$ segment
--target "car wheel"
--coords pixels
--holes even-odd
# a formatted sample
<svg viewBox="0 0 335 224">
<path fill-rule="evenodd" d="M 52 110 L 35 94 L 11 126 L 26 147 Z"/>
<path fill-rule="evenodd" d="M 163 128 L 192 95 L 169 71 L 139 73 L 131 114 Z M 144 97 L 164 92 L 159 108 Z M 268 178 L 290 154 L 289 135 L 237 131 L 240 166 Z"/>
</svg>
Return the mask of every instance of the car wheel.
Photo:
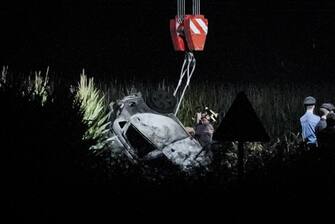
<svg viewBox="0 0 335 224">
<path fill-rule="evenodd" d="M 175 108 L 177 103 L 177 99 L 171 94 L 165 91 L 153 91 L 155 92 L 151 92 L 146 99 L 146 104 L 152 109 L 160 113 L 174 113 Z"/>
</svg>

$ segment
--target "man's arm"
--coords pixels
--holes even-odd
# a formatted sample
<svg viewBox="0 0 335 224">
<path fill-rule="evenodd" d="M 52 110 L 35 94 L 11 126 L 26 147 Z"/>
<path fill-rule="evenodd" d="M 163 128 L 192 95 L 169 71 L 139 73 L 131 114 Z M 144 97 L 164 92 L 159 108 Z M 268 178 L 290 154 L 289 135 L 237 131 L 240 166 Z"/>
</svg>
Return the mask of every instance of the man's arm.
<svg viewBox="0 0 335 224">
<path fill-rule="evenodd" d="M 196 124 L 198 124 L 200 122 L 201 118 L 201 113 L 197 112 L 196 115 Z"/>
</svg>

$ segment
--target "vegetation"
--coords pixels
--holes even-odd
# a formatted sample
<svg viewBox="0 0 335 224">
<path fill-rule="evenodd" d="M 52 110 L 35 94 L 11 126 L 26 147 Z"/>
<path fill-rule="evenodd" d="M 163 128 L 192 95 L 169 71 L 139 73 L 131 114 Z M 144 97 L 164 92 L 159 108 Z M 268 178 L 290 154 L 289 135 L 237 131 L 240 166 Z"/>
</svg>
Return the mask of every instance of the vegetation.
<svg viewBox="0 0 335 224">
<path fill-rule="evenodd" d="M 49 86 L 49 79 L 48 75 L 49 71 L 49 67 L 48 67 L 44 78 L 43 76 L 42 78 L 41 71 L 35 73 L 34 79 L 32 80 L 29 79 L 29 83 L 28 87 L 32 92 L 31 96 L 34 98 L 39 98 L 39 99 L 41 102 L 42 106 L 46 103 L 49 92 L 48 90 Z"/>
<path fill-rule="evenodd" d="M 77 103 L 79 103 L 81 110 L 83 113 L 83 122 L 87 124 L 88 128 L 84 136 L 84 140 L 85 139 L 97 140 L 97 144 L 91 147 L 95 150 L 102 149 L 108 137 L 107 132 L 108 134 L 110 122 L 109 121 L 110 113 L 108 110 L 108 102 L 106 102 L 104 94 L 95 86 L 93 77 L 88 79 L 83 69 L 83 71 L 80 77 L 80 81 L 76 90 L 75 98 Z"/>
<path fill-rule="evenodd" d="M 257 114 L 262 121 L 265 128 L 275 142 L 279 138 L 283 138 L 299 134 L 300 130 L 299 118 L 305 112 L 302 103 L 305 96 L 312 95 L 317 98 L 319 105 L 326 101 L 331 102 L 335 102 L 334 95 L 335 95 L 333 87 L 334 81 L 331 80 L 326 82 L 321 81 L 317 83 L 312 82 L 294 83 L 278 80 L 271 83 L 254 82 L 242 83 L 211 83 L 213 82 L 201 83 L 193 82 L 186 92 L 184 100 L 179 111 L 178 116 L 185 126 L 192 126 L 194 114 L 206 105 L 215 111 L 220 113 L 222 118 L 228 110 L 239 91 L 244 91 L 254 108 Z M 105 80 L 99 85 L 107 97 L 110 101 L 118 99 L 131 92 L 141 91 L 145 96 L 151 88 L 167 90 L 173 93 L 174 83 L 148 83 L 131 81 L 126 83 L 119 81 L 112 80 L 112 81 Z"/>
<path fill-rule="evenodd" d="M 231 83 L 221 84 L 206 83 L 201 85 L 194 83 L 188 91 L 178 115 L 185 125 L 191 126 L 193 114 L 201 107 L 205 105 L 225 115 L 239 90 L 245 92 L 272 138 L 269 143 L 246 143 L 245 147 L 247 151 L 245 161 L 246 174 L 243 179 L 238 179 L 237 170 L 237 142 L 228 142 L 214 148 L 217 158 L 206 173 L 201 170 L 191 177 L 176 170 L 166 171 L 166 165 L 161 170 L 151 164 L 133 164 L 121 155 L 115 155 L 112 150 L 104 147 L 108 139 L 109 115 L 108 104 L 113 101 L 130 93 L 140 91 L 145 95 L 154 86 L 158 89 L 173 90 L 173 85 L 163 83 L 152 85 L 132 82 L 122 85 L 120 81 L 114 80 L 107 85 L 106 82 L 94 82 L 93 78 L 88 78 L 83 70 L 78 85 L 49 77 L 48 70 L 42 78 L 41 72 L 34 73 L 34 80 L 24 76 L 14 76 L 8 72 L 7 68 L 3 68 L 0 85 L 0 101 L 2 105 L 1 117 L 9 121 L 1 125 L 1 140 L 3 144 L 2 150 L 5 168 L 9 170 L 4 178 L 7 184 L 10 200 L 25 201 L 34 201 L 27 186 L 34 188 L 33 193 L 38 194 L 40 188 L 35 188 L 35 184 L 42 184 L 43 188 L 56 184 L 79 184 L 105 183 L 109 184 L 108 192 L 113 192 L 113 197 L 119 193 L 150 194 L 155 201 L 158 196 L 166 195 L 166 200 L 170 200 L 169 196 L 196 198 L 198 194 L 213 198 L 219 202 L 244 201 L 248 199 L 253 200 L 266 199 L 268 195 L 276 195 L 277 199 L 303 200 L 306 194 L 313 192 L 313 198 L 335 198 L 333 191 L 334 185 L 334 173 L 330 170 L 332 158 L 318 153 L 305 151 L 300 137 L 298 120 L 303 112 L 301 102 L 306 95 L 312 95 L 321 101 L 334 101 L 333 85 L 329 83 L 321 83 L 322 87 L 315 88 L 315 84 L 307 85 L 284 83 L 261 84 L 253 83 L 235 84 Z M 19 193 L 13 191 L 12 186 L 25 186 Z M 40 204 L 47 203 L 50 199 L 48 193 Z M 35 210 L 24 207 L 22 210 L 30 212 Z"/>
</svg>

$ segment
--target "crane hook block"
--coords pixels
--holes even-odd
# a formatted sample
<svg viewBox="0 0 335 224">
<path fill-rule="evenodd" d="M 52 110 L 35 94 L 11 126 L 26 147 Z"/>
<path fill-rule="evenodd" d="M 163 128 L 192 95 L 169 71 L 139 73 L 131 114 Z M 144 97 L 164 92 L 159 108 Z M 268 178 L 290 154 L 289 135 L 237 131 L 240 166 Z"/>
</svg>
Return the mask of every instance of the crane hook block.
<svg viewBox="0 0 335 224">
<path fill-rule="evenodd" d="M 205 46 L 206 38 L 208 31 L 208 20 L 202 15 L 185 15 L 182 21 L 177 16 L 173 19 L 170 20 L 170 30 L 172 41 L 175 51 L 203 51 Z"/>
</svg>

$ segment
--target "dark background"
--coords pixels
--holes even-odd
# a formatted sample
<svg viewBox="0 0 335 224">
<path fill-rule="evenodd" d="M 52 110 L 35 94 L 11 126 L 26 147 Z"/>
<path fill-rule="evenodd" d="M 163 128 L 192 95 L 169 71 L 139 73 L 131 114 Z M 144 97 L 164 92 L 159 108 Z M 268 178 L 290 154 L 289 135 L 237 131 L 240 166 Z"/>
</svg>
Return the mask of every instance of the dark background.
<svg viewBox="0 0 335 224">
<path fill-rule="evenodd" d="M 36 0 L 22 3 L 14 1 L 2 4 L 0 12 L 1 30 L 1 65 L 9 65 L 9 70 L 27 73 L 36 70 L 45 69 L 48 65 L 57 75 L 77 76 L 84 67 L 90 75 L 110 77 L 136 77 L 155 81 L 162 78 L 177 79 L 183 58 L 182 54 L 173 51 L 169 31 L 169 19 L 176 15 L 176 1 L 148 0 L 138 1 L 134 0 L 92 1 L 88 3 L 62 0 L 56 1 L 44 1 Z M 201 11 L 209 20 L 209 32 L 205 51 L 196 54 L 197 63 L 196 79 L 246 79 L 283 78 L 299 80 L 314 77 L 318 79 L 331 77 L 334 71 L 333 65 L 335 61 L 335 1 L 249 1 L 245 3 L 232 0 L 202 0 Z"/>
<path fill-rule="evenodd" d="M 248 186 L 243 186 L 246 192 L 241 195 L 242 201 L 233 203 L 237 194 L 224 195 L 217 195 L 209 182 L 203 190 L 199 185 L 194 191 L 203 193 L 197 194 L 180 190 L 180 195 L 171 195 L 160 189 L 150 194 L 124 178 L 111 183 L 112 187 L 92 189 L 95 186 L 54 186 L 56 190 L 48 187 L 31 185 L 39 175 L 52 183 L 62 180 L 68 184 L 68 178 L 75 183 L 78 170 L 72 164 L 72 147 L 76 147 L 72 138 L 81 140 L 81 132 L 62 124 L 74 125 L 73 118 L 64 107 L 73 108 L 73 101 L 65 101 L 61 99 L 42 116 L 34 111 L 30 101 L 16 100 L 3 94 L 2 102 L 7 110 L 1 110 L 11 122 L 9 131 L 4 131 L 6 141 L 14 144 L 10 147 L 21 150 L 4 150 L 4 177 L 6 213 L 11 220 L 19 215 L 25 218 L 54 220 L 69 216 L 78 221 L 78 217 L 87 221 L 87 217 L 113 219 L 118 214 L 124 218 L 139 218 L 138 214 L 146 220 L 156 214 L 165 219 L 183 214 L 188 218 L 210 217 L 217 216 L 225 220 L 229 218 L 263 218 L 282 196 L 286 204 L 278 203 L 279 208 L 273 211 L 277 220 L 290 212 L 295 213 L 300 206 L 286 200 L 292 197 L 292 201 L 298 201 L 313 211 L 303 213 L 299 218 L 315 215 L 315 209 L 329 203 L 311 203 L 309 195 L 316 197 L 332 192 L 332 184 L 317 181 L 321 178 L 326 181 L 331 172 L 324 177 L 318 172 L 309 172 L 314 167 L 307 163 L 298 164 L 295 172 L 280 169 L 270 172 L 264 171 L 262 175 L 268 176 L 268 180 L 258 173 L 250 177 L 259 176 Z M 183 55 L 173 51 L 169 31 L 169 21 L 176 13 L 176 0 L 96 0 L 89 3 L 62 0 L 52 1 L 35 0 L 27 2 L 12 1 L 0 4 L 0 65 L 8 65 L 11 72 L 27 73 L 51 66 L 51 70 L 57 75 L 78 78 L 82 68 L 92 75 L 100 77 L 121 78 L 135 77 L 159 82 L 163 78 L 177 80 L 182 61 Z M 302 81 L 311 79 L 324 80 L 333 77 L 335 57 L 335 1 L 269 1 L 251 1 L 244 3 L 233 0 L 202 0 L 202 11 L 209 20 L 209 34 L 205 52 L 197 53 L 196 79 L 229 80 L 268 80 L 281 79 Z M 307 177 L 295 178 L 300 169 L 308 173 Z M 287 195 L 286 188 L 291 189 L 293 184 L 293 189 L 290 193 L 298 193 L 298 197 Z M 250 216 L 241 211 L 251 209 L 258 210 Z M 47 167 L 54 173 L 45 176 L 48 171 L 40 168 Z M 62 155 L 67 163 L 58 163 Z M 318 220 L 328 214 L 325 209 Z M 283 186 L 277 191 L 277 181 Z M 84 151 L 77 147 L 80 157 Z M 35 146 L 26 151 L 27 145 Z M 220 185 L 216 190 L 225 191 Z M 242 214 L 233 215 L 230 211 Z M 222 209 L 226 204 L 228 211 Z M 250 204 L 244 203 L 250 198 Z M 36 127 L 32 131 L 28 127 Z"/>
</svg>

